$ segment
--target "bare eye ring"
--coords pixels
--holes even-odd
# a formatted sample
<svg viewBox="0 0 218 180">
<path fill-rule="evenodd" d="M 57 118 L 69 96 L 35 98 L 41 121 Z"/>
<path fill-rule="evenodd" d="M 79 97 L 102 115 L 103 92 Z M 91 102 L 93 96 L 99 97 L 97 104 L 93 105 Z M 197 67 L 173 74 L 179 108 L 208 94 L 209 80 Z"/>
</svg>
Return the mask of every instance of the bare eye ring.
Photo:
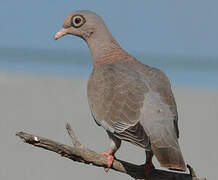
<svg viewBox="0 0 218 180">
<path fill-rule="evenodd" d="M 76 15 L 72 17 L 71 22 L 72 26 L 76 28 L 78 28 L 82 26 L 86 21 L 84 17 L 80 15 Z"/>
</svg>

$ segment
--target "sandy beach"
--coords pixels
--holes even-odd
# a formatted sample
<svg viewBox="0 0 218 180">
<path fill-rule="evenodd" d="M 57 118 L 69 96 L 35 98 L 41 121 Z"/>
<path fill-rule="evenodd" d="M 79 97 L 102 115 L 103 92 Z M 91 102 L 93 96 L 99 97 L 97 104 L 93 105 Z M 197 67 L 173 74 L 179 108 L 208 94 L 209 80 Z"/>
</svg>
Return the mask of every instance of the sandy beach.
<svg viewBox="0 0 218 180">
<path fill-rule="evenodd" d="M 18 131 L 24 131 L 52 139 L 70 145 L 71 141 L 65 130 L 65 125 L 68 121 L 75 131 L 81 142 L 88 147 L 98 152 L 105 150 L 108 146 L 108 141 L 107 136 L 104 130 L 96 125 L 91 116 L 88 106 L 86 94 L 86 86 L 87 80 L 78 78 L 66 77 L 42 76 L 36 75 L 9 73 L 0 72 L 0 140 L 1 144 L 0 153 L 0 179 L 5 180 L 39 180 L 79 179 L 102 179 L 106 180 L 113 179 L 125 180 L 131 178 L 123 174 L 111 171 L 106 175 L 103 169 L 77 163 L 61 157 L 53 153 L 25 144 L 14 135 Z M 218 169 L 218 130 L 217 132 L 218 124 L 218 90 L 196 89 L 188 87 L 173 87 L 174 93 L 178 107 L 180 136 L 180 143 L 186 162 L 193 166 L 199 176 L 207 177 L 208 179 L 214 180 L 218 179 L 217 171 Z M 139 164 L 143 163 L 145 158 L 144 150 L 128 143 L 124 142 L 117 154 L 117 157 L 124 160 Z M 156 168 L 159 168 L 159 163 L 155 161 Z"/>
</svg>

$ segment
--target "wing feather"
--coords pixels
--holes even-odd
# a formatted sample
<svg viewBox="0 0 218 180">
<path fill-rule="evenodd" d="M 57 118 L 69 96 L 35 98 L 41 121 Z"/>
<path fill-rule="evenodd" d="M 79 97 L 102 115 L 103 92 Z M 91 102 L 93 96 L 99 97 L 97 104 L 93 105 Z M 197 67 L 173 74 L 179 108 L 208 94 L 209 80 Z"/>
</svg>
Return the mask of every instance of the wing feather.
<svg viewBox="0 0 218 180">
<path fill-rule="evenodd" d="M 90 107 L 93 115 L 96 122 L 102 126 L 107 130 L 113 131 L 115 136 L 119 137 L 121 139 L 129 141 L 144 148 L 150 149 L 148 148 L 150 147 L 148 138 L 144 130 L 143 126 L 139 123 L 140 111 L 143 105 L 144 95 L 147 90 L 148 90 L 143 81 L 139 78 L 138 73 L 133 72 L 128 72 L 128 69 L 124 66 L 114 66 L 109 64 L 99 68 L 92 73 L 95 74 L 90 76 L 88 84 L 88 98 Z M 129 77 L 129 73 L 133 74 Z"/>
</svg>

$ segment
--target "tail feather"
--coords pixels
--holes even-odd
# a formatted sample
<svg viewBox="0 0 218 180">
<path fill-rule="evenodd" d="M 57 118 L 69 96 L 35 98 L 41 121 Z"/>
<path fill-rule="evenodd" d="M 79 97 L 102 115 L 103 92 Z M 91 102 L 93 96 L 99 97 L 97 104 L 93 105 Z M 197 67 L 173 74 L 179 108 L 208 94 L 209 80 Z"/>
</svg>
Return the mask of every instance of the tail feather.
<svg viewBox="0 0 218 180">
<path fill-rule="evenodd" d="M 152 149 L 154 154 L 157 158 L 160 163 L 161 166 L 173 170 L 182 171 L 186 171 L 186 167 L 181 151 L 179 147 L 178 148 L 172 147 L 157 147 L 153 146 Z"/>
</svg>

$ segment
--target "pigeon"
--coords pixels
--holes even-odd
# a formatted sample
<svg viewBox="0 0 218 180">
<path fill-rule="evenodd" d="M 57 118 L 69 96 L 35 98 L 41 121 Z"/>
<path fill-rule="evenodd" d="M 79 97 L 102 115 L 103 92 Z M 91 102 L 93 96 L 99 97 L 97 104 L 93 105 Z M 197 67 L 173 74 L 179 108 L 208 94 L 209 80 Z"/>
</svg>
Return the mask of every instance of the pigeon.
<svg viewBox="0 0 218 180">
<path fill-rule="evenodd" d="M 112 166 L 114 159 L 114 155 L 119 148 L 122 140 L 127 141 L 144 149 L 146 154 L 145 173 L 147 177 L 154 167 L 152 160 L 153 155 L 155 155 L 161 166 L 171 170 L 186 171 L 186 167 L 178 141 L 179 136 L 177 108 L 173 93 L 172 92 L 170 83 L 166 75 L 158 69 L 144 64 L 132 56 L 122 48 L 110 33 L 102 18 L 94 12 L 87 10 L 81 10 L 73 12 L 66 17 L 63 22 L 62 29 L 54 35 L 56 40 L 68 34 L 77 36 L 85 40 L 91 52 L 93 63 L 93 69 L 88 81 L 87 91 L 88 97 L 88 102 L 93 118 L 97 124 L 105 129 L 108 135 L 110 142 L 109 149 L 101 153 L 107 156 L 108 162 L 108 169 Z"/>
</svg>

